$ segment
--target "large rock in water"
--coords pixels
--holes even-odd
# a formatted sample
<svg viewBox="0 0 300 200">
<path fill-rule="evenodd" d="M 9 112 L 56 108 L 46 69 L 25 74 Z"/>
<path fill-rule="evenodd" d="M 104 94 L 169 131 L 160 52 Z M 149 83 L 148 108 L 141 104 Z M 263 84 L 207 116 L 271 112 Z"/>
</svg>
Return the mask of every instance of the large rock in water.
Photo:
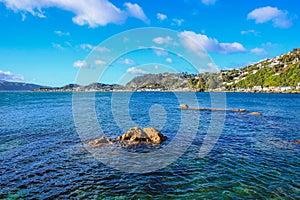
<svg viewBox="0 0 300 200">
<path fill-rule="evenodd" d="M 120 145 L 124 146 L 128 146 L 142 144 L 150 145 L 153 144 L 159 144 L 168 139 L 167 138 L 167 137 L 162 134 L 161 132 L 154 128 L 144 128 L 142 131 L 142 129 L 138 127 L 134 127 L 130 129 L 125 133 L 121 136 L 116 139 L 119 141 L 120 141 Z"/>
<path fill-rule="evenodd" d="M 108 138 L 104 137 L 89 142 L 88 144 L 91 146 L 96 147 L 100 147 L 104 145 L 111 144 L 118 142 L 121 146 L 131 147 L 132 146 L 143 144 L 148 145 L 154 145 L 159 144 L 168 139 L 167 138 L 167 137 L 162 134 L 161 132 L 154 128 L 145 128 L 142 130 L 139 126 L 138 128 L 137 126 L 130 129 L 125 133 L 121 136 L 119 136 L 116 140 L 112 140 Z"/>
</svg>

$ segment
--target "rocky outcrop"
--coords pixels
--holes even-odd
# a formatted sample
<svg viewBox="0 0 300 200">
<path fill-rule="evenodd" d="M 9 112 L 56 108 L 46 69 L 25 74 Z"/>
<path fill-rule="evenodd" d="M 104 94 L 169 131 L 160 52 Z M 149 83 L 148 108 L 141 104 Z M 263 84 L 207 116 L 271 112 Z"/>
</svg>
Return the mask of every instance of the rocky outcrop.
<svg viewBox="0 0 300 200">
<path fill-rule="evenodd" d="M 129 146 L 142 144 L 151 145 L 155 144 L 159 144 L 168 139 L 167 138 L 167 137 L 162 134 L 161 133 L 161 132 L 154 128 L 144 128 L 143 130 L 139 127 L 134 127 L 130 129 L 125 133 L 117 138 L 121 146 Z"/>
<path fill-rule="evenodd" d="M 262 116 L 261 115 L 261 113 L 257 112 L 251 112 L 250 115 Z"/>
<path fill-rule="evenodd" d="M 161 132 L 154 128 L 145 128 L 142 130 L 139 126 L 138 128 L 137 126 L 130 129 L 125 133 L 121 136 L 117 137 L 116 140 L 112 140 L 108 138 L 104 137 L 92 141 L 88 143 L 90 146 L 97 147 L 104 146 L 102 145 L 109 144 L 117 143 L 121 146 L 129 147 L 139 145 L 145 144 L 146 145 L 157 145 L 161 143 L 166 140 L 167 140 L 167 137 L 162 134 Z"/>
<path fill-rule="evenodd" d="M 88 143 L 90 146 L 98 147 L 108 144 L 112 144 L 116 141 L 114 141 L 108 138 L 104 137 L 102 137 L 102 138 L 91 141 Z"/>
</svg>

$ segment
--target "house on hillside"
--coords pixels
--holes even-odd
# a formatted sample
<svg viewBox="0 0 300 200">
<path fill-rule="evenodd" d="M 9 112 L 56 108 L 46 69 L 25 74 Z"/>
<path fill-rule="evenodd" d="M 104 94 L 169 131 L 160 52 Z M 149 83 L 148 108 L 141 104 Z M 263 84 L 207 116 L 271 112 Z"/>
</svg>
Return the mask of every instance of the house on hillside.
<svg viewBox="0 0 300 200">
<path fill-rule="evenodd" d="M 300 90 L 300 81 L 297 85 L 296 89 L 299 90 Z"/>
</svg>

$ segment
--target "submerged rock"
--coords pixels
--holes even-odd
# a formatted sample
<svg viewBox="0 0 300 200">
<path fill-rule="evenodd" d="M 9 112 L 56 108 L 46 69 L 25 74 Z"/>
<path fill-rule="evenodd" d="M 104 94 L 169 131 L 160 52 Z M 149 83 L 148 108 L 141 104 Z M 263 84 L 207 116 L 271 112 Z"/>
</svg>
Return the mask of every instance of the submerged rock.
<svg viewBox="0 0 300 200">
<path fill-rule="evenodd" d="M 190 107 L 186 104 L 180 104 L 179 108 L 182 109 L 188 109 Z"/>
<path fill-rule="evenodd" d="M 292 142 L 299 144 L 300 144 L 300 140 L 293 140 Z"/>
<path fill-rule="evenodd" d="M 138 128 L 137 126 L 130 129 L 125 133 L 121 136 L 118 136 L 115 141 L 108 138 L 104 137 L 94 140 L 88 143 L 90 145 L 94 147 L 99 147 L 104 145 L 107 144 L 119 143 L 119 145 L 129 147 L 142 144 L 149 145 L 154 145 L 159 144 L 168 139 L 167 138 L 167 137 L 163 135 L 160 131 L 154 128 L 145 128 L 142 130 L 139 126 Z"/>
<path fill-rule="evenodd" d="M 102 146 L 106 144 L 112 144 L 114 141 L 108 138 L 104 137 L 102 137 L 102 138 L 94 140 L 89 142 L 88 144 L 94 147 L 98 147 Z"/>
<path fill-rule="evenodd" d="M 258 112 L 251 112 L 250 115 L 252 115 L 261 116 L 262 114 Z"/>
</svg>

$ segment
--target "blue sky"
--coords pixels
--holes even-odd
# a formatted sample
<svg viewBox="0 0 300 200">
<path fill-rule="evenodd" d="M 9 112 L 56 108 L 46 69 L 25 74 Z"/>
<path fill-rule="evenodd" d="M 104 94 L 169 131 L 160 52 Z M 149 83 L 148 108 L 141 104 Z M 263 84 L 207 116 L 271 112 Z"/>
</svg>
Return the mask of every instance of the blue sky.
<svg viewBox="0 0 300 200">
<path fill-rule="evenodd" d="M 289 51 L 300 46 L 300 12 L 300 4 L 298 0 L 272 0 L 181 0 L 165 1 L 153 0 L 149 1 L 135 0 L 130 1 L 110 0 L 79 0 L 75 1 L 63 0 L 0 0 L 0 80 L 22 81 L 52 86 L 60 86 L 75 82 L 78 72 L 84 68 L 90 68 L 86 61 L 92 49 L 104 41 L 121 32 L 142 27 L 158 27 L 177 31 L 179 36 L 191 38 L 198 45 L 207 52 L 211 59 L 210 65 L 215 69 L 228 69 L 241 67 L 268 57 L 273 57 Z M 176 69 L 177 72 L 188 71 L 184 64 L 169 54 L 153 54 L 141 51 L 122 56 L 114 61 L 102 81 L 113 83 L 117 81 L 114 75 L 127 73 L 132 77 L 147 73 L 158 73 L 164 71 L 156 69 Z M 176 41 L 166 35 L 153 38 L 153 44 L 170 45 L 170 41 Z M 178 45 L 197 54 L 198 48 L 183 42 Z M 98 58 L 97 65 L 103 65 L 108 64 Z M 99 54 L 104 54 L 105 49 L 100 49 Z M 155 68 L 156 72 L 146 69 Z"/>
</svg>

